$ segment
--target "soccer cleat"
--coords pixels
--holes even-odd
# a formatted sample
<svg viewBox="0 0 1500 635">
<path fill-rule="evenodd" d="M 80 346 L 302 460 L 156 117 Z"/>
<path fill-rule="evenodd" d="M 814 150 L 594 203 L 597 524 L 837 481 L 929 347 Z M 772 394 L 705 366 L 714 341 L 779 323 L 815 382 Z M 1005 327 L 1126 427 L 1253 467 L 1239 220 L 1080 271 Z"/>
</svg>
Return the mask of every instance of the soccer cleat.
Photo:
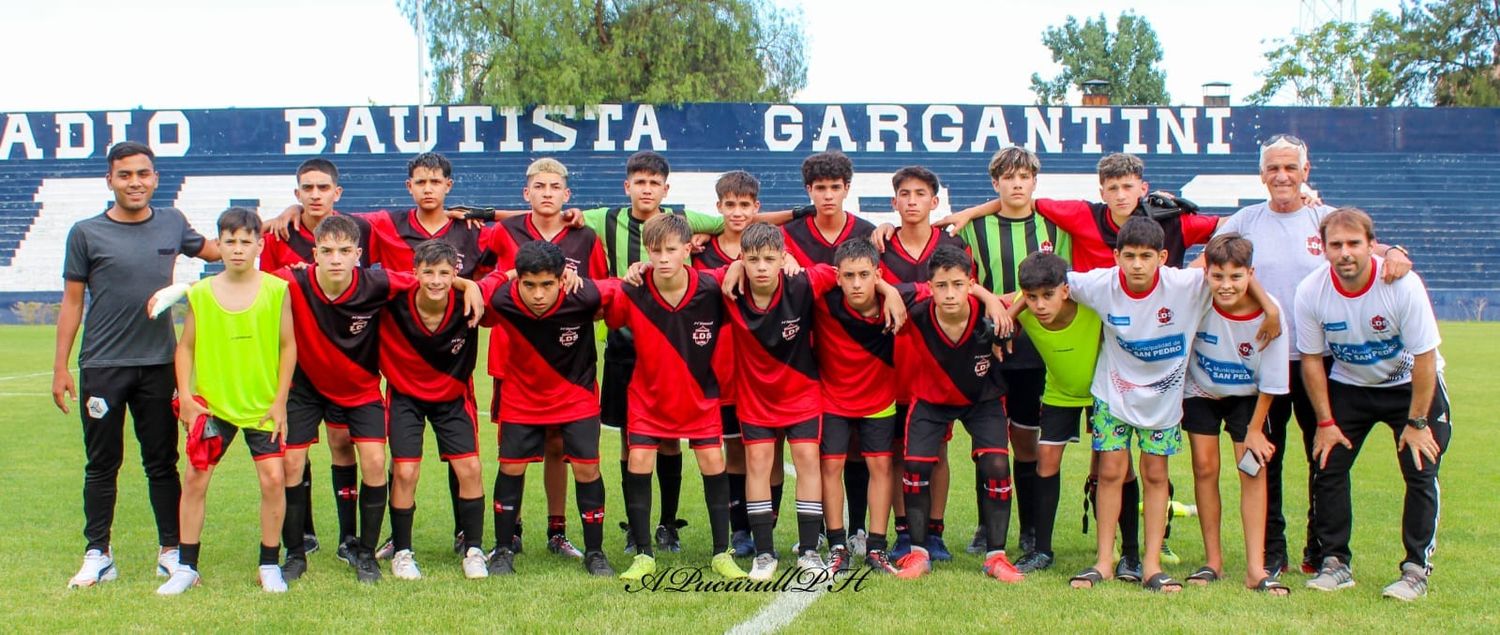
<svg viewBox="0 0 1500 635">
<path fill-rule="evenodd" d="M 91 549 L 86 552 L 81 569 L 68 581 L 68 588 L 77 588 L 93 586 L 99 583 L 115 580 L 118 576 L 118 571 L 115 567 L 112 557 L 112 551 L 101 551 L 97 549 Z"/>
<path fill-rule="evenodd" d="M 171 575 L 156 591 L 157 595 L 168 596 L 179 595 L 198 584 L 200 580 L 199 573 L 190 567 L 179 564 L 173 570 Z"/>
<path fill-rule="evenodd" d="M 734 531 L 731 537 L 731 541 L 734 557 L 750 557 L 754 555 L 755 551 L 753 538 L 749 532 L 745 530 Z"/>
<path fill-rule="evenodd" d="M 159 552 L 157 560 L 156 576 L 160 577 L 169 577 L 171 573 L 179 563 L 180 551 L 178 547 L 172 547 Z"/>
<path fill-rule="evenodd" d="M 356 558 L 356 553 L 358 541 L 355 537 L 350 536 L 343 539 L 336 551 L 336 557 L 350 566 L 354 566 Z"/>
<path fill-rule="evenodd" d="M 575 558 L 582 558 L 584 553 L 572 544 L 564 534 L 555 534 L 549 538 L 547 546 L 548 550 L 554 554 Z"/>
<path fill-rule="evenodd" d="M 931 559 L 935 561 L 949 561 L 953 558 L 942 537 L 935 534 L 929 534 L 926 547 Z"/>
<path fill-rule="evenodd" d="M 873 574 L 884 574 L 895 575 L 900 571 L 893 565 L 884 551 L 878 550 L 869 550 L 864 558 L 865 566 L 871 570 Z"/>
<path fill-rule="evenodd" d="M 1427 593 L 1427 574 L 1423 568 L 1413 563 L 1403 563 L 1401 578 L 1384 588 L 1382 596 L 1408 602 L 1423 598 Z"/>
<path fill-rule="evenodd" d="M 513 562 L 515 554 L 510 548 L 500 547 L 490 554 L 487 564 L 487 571 L 490 576 L 498 576 L 513 575 L 515 571 Z"/>
<path fill-rule="evenodd" d="M 987 552 L 988 547 L 987 540 L 987 532 L 985 526 L 981 525 L 976 528 L 972 540 L 966 548 L 967 553 L 975 555 L 981 555 Z"/>
<path fill-rule="evenodd" d="M 284 581 L 294 581 L 299 579 L 307 572 L 307 561 L 305 555 L 301 554 L 288 554 L 281 568 Z"/>
<path fill-rule="evenodd" d="M 272 564 L 259 566 L 259 579 L 262 590 L 269 593 L 283 593 L 288 590 L 288 586 L 281 569 L 278 565 Z"/>
<path fill-rule="evenodd" d="M 681 552 L 681 545 L 679 537 L 679 529 L 687 526 L 687 521 L 679 519 L 669 524 L 659 524 L 656 529 L 655 534 L 655 541 L 658 549 L 669 552 Z"/>
<path fill-rule="evenodd" d="M 832 547 L 829 551 L 829 556 L 827 566 L 828 570 L 836 574 L 850 571 L 852 568 L 852 561 L 854 557 L 847 547 L 840 545 Z"/>
<path fill-rule="evenodd" d="M 1325 558 L 1316 576 L 1306 581 L 1306 587 L 1311 589 L 1331 592 L 1355 586 L 1355 581 L 1352 577 L 1352 571 L 1349 566 L 1341 562 L 1335 557 L 1330 556 Z"/>
<path fill-rule="evenodd" d="M 624 572 L 619 575 L 619 579 L 629 581 L 640 581 L 645 577 L 656 572 L 656 563 L 653 555 L 643 554 L 637 554 L 634 558 L 630 567 Z"/>
<path fill-rule="evenodd" d="M 369 584 L 373 584 L 378 582 L 382 576 L 379 564 L 375 559 L 372 552 L 364 551 L 356 551 L 354 555 L 354 562 L 352 566 L 356 574 L 356 578 L 360 583 Z"/>
<path fill-rule="evenodd" d="M 1008 559 L 1003 551 L 998 551 L 987 557 L 982 567 L 982 571 L 987 575 L 993 577 L 1002 582 L 1011 583 L 1018 583 L 1024 581 L 1024 576 Z"/>
<path fill-rule="evenodd" d="M 753 561 L 751 570 L 748 574 L 749 579 L 756 581 L 766 581 L 771 580 L 774 576 L 779 563 L 774 553 L 762 553 L 756 555 Z"/>
<path fill-rule="evenodd" d="M 303 535 L 304 545 L 303 553 L 309 555 L 317 552 L 320 548 L 320 544 L 317 535 L 312 533 L 308 533 Z"/>
<path fill-rule="evenodd" d="M 1133 557 L 1122 557 L 1117 564 L 1115 571 L 1115 578 L 1118 580 L 1133 583 L 1140 583 L 1142 580 L 1143 570 L 1141 561 L 1137 558 Z"/>
<path fill-rule="evenodd" d="M 394 553 L 391 559 L 391 574 L 398 579 L 407 580 L 420 580 L 422 576 L 416 561 L 415 561 L 413 550 L 405 549 Z"/>
<path fill-rule="evenodd" d="M 616 573 L 605 556 L 602 551 L 590 551 L 583 555 L 583 568 L 591 575 L 601 577 L 614 577 Z"/>
<path fill-rule="evenodd" d="M 806 550 L 798 557 L 796 565 L 799 569 L 811 571 L 825 571 L 829 569 L 828 564 L 824 562 L 817 551 L 813 550 Z"/>
<path fill-rule="evenodd" d="M 1170 547 L 1165 541 L 1162 542 L 1160 560 L 1163 565 L 1177 565 L 1181 563 L 1181 559 Z"/>
<path fill-rule="evenodd" d="M 636 553 L 636 546 L 634 536 L 629 524 L 623 521 L 618 524 L 624 534 L 624 553 L 628 555 Z"/>
<path fill-rule="evenodd" d="M 1023 574 L 1050 568 L 1054 560 L 1053 555 L 1049 553 L 1032 551 L 1025 553 L 1015 562 L 1015 566 L 1018 571 Z"/>
<path fill-rule="evenodd" d="M 467 545 L 463 531 L 460 530 L 455 533 L 454 537 L 453 550 L 456 555 L 462 556 L 466 553 Z"/>
<path fill-rule="evenodd" d="M 1167 517 L 1183 518 L 1194 517 L 1198 514 L 1197 504 L 1185 504 L 1171 499 L 1168 503 Z M 1138 504 L 1138 513 L 1144 516 L 1144 500 Z"/>
<path fill-rule="evenodd" d="M 740 568 L 735 562 L 732 550 L 728 550 L 714 555 L 711 561 L 711 569 L 717 574 L 726 579 L 732 580 L 746 578 L 748 574 Z"/>
<path fill-rule="evenodd" d="M 487 559 L 483 551 L 477 547 L 469 547 L 466 551 L 462 561 L 462 570 L 466 579 L 480 579 L 488 577 Z"/>
<path fill-rule="evenodd" d="M 847 547 L 854 557 L 859 558 L 865 557 L 867 553 L 867 545 L 868 535 L 864 529 L 858 529 L 847 537 Z"/>
<path fill-rule="evenodd" d="M 911 538 L 909 532 L 898 532 L 894 546 L 889 553 L 890 557 L 898 561 L 902 559 L 911 552 L 912 544 Z"/>
<path fill-rule="evenodd" d="M 396 552 L 392 538 L 388 538 L 374 551 L 374 557 L 378 560 L 391 560 Z"/>
<path fill-rule="evenodd" d="M 819 533 L 815 549 L 819 550 L 824 549 L 827 545 L 827 540 L 826 535 Z M 790 553 L 794 555 L 802 553 L 804 549 L 799 541 L 791 545 Z"/>
<path fill-rule="evenodd" d="M 931 560 L 925 548 L 914 546 L 906 556 L 897 561 L 896 565 L 899 570 L 896 574 L 897 579 L 915 579 L 929 573 L 931 569 Z"/>
</svg>

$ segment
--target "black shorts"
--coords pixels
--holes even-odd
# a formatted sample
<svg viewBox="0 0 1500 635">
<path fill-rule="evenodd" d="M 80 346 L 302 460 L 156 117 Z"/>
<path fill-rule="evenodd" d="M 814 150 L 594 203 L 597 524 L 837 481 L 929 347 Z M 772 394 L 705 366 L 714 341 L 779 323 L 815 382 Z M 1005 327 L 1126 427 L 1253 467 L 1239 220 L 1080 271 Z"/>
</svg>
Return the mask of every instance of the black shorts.
<svg viewBox="0 0 1500 635">
<path fill-rule="evenodd" d="M 498 454 L 500 463 L 527 463 L 543 461 L 545 443 L 548 433 L 555 430 L 562 436 L 565 462 L 595 464 L 599 463 L 600 425 L 599 417 L 589 417 L 584 419 L 556 424 L 527 424 L 504 422 L 498 428 Z"/>
<path fill-rule="evenodd" d="M 815 417 L 810 419 L 789 425 L 776 427 L 763 426 L 746 422 L 741 422 L 742 442 L 746 446 L 758 444 L 775 442 L 779 435 L 784 435 L 787 443 L 794 444 L 819 443 L 821 435 L 821 417 Z"/>
<path fill-rule="evenodd" d="M 822 459 L 845 459 L 851 447 L 850 435 L 857 430 L 860 455 L 866 457 L 889 457 L 893 455 L 893 450 L 897 421 L 896 416 L 880 417 L 846 417 L 826 413 L 823 417 L 822 439 L 820 448 Z"/>
<path fill-rule="evenodd" d="M 1183 402 L 1182 430 L 1191 434 L 1214 436 L 1220 435 L 1220 422 L 1234 443 L 1244 443 L 1257 400 L 1257 396 L 1234 396 L 1216 399 L 1199 397 L 1186 398 Z"/>
<path fill-rule="evenodd" d="M 898 460 L 904 457 L 904 448 L 906 432 L 909 425 L 911 412 L 911 403 L 903 404 L 897 403 L 895 414 L 895 428 L 893 432 L 892 447 L 894 451 L 894 455 Z M 952 421 L 949 423 L 942 439 L 943 447 L 941 451 L 942 456 L 946 459 L 946 444 L 952 439 L 953 433 Z"/>
<path fill-rule="evenodd" d="M 633 337 L 628 329 L 608 330 L 603 358 L 603 370 L 600 391 L 601 421 L 602 425 L 621 429 L 625 429 L 628 418 L 628 388 L 634 371 L 636 358 Z"/>
<path fill-rule="evenodd" d="M 284 454 L 284 450 L 280 442 L 271 441 L 272 433 L 259 430 L 249 429 L 243 431 L 243 435 L 253 461 L 259 461 L 272 458 L 281 458 Z M 218 432 L 222 440 L 218 452 L 209 457 L 209 464 L 218 465 L 222 457 L 226 454 L 234 439 L 242 431 L 238 426 L 210 417 L 207 425 L 213 426 Z"/>
<path fill-rule="evenodd" d="M 422 460 L 425 423 L 430 422 L 437 440 L 440 456 L 444 461 L 478 456 L 476 409 L 472 396 L 441 402 L 426 401 L 401 393 L 393 388 L 388 388 L 387 395 L 388 429 L 389 442 L 392 459 L 397 462 L 409 462 Z"/>
<path fill-rule="evenodd" d="M 1042 398 L 1045 388 L 1045 368 L 1007 369 L 1002 366 L 1001 371 L 1007 388 L 1004 400 L 1004 406 L 1010 420 L 1016 427 L 1028 430 L 1037 430 L 1041 427 Z"/>
<path fill-rule="evenodd" d="M 737 409 L 734 404 L 720 406 L 722 429 L 722 437 L 726 439 L 739 439 L 742 435 L 741 423 L 737 415 Z"/>
<path fill-rule="evenodd" d="M 352 440 L 359 443 L 386 443 L 386 415 L 384 406 L 379 400 L 354 407 L 341 406 L 330 401 L 305 381 L 294 378 L 288 397 L 287 410 L 288 415 L 286 448 L 303 449 L 319 441 L 319 424 L 325 421 L 330 428 L 347 428 Z"/>
<path fill-rule="evenodd" d="M 1008 426 L 1004 407 L 998 399 L 968 406 L 942 406 L 919 401 L 913 404 L 906 432 L 905 445 L 906 460 L 936 462 L 946 434 L 950 434 L 951 424 L 954 420 L 962 421 L 972 438 L 972 456 L 988 453 L 1008 453 Z"/>
<path fill-rule="evenodd" d="M 656 449 L 664 442 L 676 442 L 680 439 L 673 437 L 657 437 L 634 433 L 627 433 L 626 441 L 628 449 Z M 716 437 L 696 438 L 688 440 L 690 449 L 697 450 L 713 447 L 720 447 L 722 438 Z"/>
<path fill-rule="evenodd" d="M 1063 445 L 1080 441 L 1083 423 L 1080 418 L 1080 413 L 1091 420 L 1094 409 L 1090 406 L 1056 406 L 1044 404 L 1041 411 L 1039 444 L 1048 445 Z"/>
</svg>

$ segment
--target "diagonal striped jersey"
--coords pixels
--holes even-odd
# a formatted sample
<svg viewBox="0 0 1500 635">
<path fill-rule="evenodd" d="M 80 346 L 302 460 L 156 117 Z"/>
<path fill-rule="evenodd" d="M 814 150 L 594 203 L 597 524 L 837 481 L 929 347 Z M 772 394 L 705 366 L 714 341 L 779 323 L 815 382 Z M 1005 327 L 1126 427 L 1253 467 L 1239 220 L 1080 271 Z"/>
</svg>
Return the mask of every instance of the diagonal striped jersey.
<svg viewBox="0 0 1500 635">
<path fill-rule="evenodd" d="M 996 295 L 1008 295 L 1020 290 L 1017 277 L 1020 262 L 1027 256 L 1038 251 L 1055 254 L 1071 263 L 1072 249 L 1072 237 L 1054 223 L 1033 212 L 1028 218 L 1013 219 L 995 215 L 986 216 L 974 220 L 959 233 L 959 237 L 969 246 L 978 271 L 977 282 Z"/>
</svg>

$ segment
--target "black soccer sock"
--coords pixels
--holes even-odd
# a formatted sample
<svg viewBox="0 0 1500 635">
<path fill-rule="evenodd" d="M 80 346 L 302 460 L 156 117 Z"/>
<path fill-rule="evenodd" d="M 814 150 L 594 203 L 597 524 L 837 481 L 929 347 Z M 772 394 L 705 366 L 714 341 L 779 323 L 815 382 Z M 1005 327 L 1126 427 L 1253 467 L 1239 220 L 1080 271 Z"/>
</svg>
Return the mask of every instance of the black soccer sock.
<svg viewBox="0 0 1500 635">
<path fill-rule="evenodd" d="M 469 548 L 483 548 L 483 516 L 485 501 L 483 495 L 473 498 L 460 498 L 458 502 L 460 523 L 464 536 L 464 549 L 466 553 Z"/>
<path fill-rule="evenodd" d="M 659 524 L 673 527 L 678 517 L 681 493 L 683 465 L 683 454 L 668 455 L 662 454 L 658 456 L 657 476 L 661 499 L 661 508 L 659 518 Z"/>
<path fill-rule="evenodd" d="M 492 518 L 492 523 L 495 533 L 495 547 L 510 546 L 504 542 L 506 534 L 501 533 L 501 507 L 500 502 L 502 498 L 502 481 L 504 477 L 503 473 L 497 472 L 493 487 L 491 500 L 494 501 L 491 512 Z"/>
<path fill-rule="evenodd" d="M 984 526 L 986 516 L 984 512 L 984 499 L 986 495 L 984 484 L 985 477 L 979 462 L 974 462 L 974 487 L 976 516 L 978 525 Z"/>
<path fill-rule="evenodd" d="M 1098 507 L 1097 502 L 1098 480 L 1096 475 L 1090 474 L 1086 479 L 1084 485 L 1083 515 L 1082 518 L 1082 533 L 1087 534 L 1089 530 L 1089 520 L 1091 516 L 1097 521 Z"/>
<path fill-rule="evenodd" d="M 977 461 L 983 476 L 981 486 L 985 493 L 982 503 L 982 518 L 986 533 L 987 552 L 1004 551 L 1010 522 L 1013 487 L 1008 462 L 1005 456 L 997 453 L 988 453 L 980 456 Z"/>
<path fill-rule="evenodd" d="M 944 522 L 942 518 L 930 518 L 927 523 L 927 532 L 930 537 L 942 538 L 945 528 Z"/>
<path fill-rule="evenodd" d="M 285 488 L 286 505 L 282 533 L 282 542 L 286 547 L 288 555 L 305 555 L 305 544 L 303 528 L 304 522 L 302 517 L 307 511 L 307 497 L 308 491 L 302 484 L 296 484 Z"/>
<path fill-rule="evenodd" d="M 930 512 L 931 496 L 931 476 L 935 466 L 935 462 L 907 460 L 905 464 L 902 487 L 906 508 L 909 533 L 912 545 L 925 549 L 928 529 L 928 516 Z"/>
<path fill-rule="evenodd" d="M 359 537 L 360 547 L 368 554 L 373 553 L 381 537 L 381 533 L 387 505 L 388 485 L 375 486 L 361 483 L 359 490 L 360 522 L 360 533 Z"/>
<path fill-rule="evenodd" d="M 1034 507 L 1035 539 L 1034 549 L 1038 552 L 1052 554 L 1052 540 L 1057 510 L 1059 504 L 1061 479 L 1059 473 L 1046 477 L 1036 476 L 1036 506 Z"/>
<path fill-rule="evenodd" d="M 267 545 L 261 544 L 259 551 L 259 565 L 264 566 L 274 566 L 279 564 L 280 545 Z"/>
<path fill-rule="evenodd" d="M 797 512 L 799 542 L 798 549 L 803 552 L 812 551 L 816 552 L 818 545 L 818 537 L 822 527 L 823 519 L 823 507 L 820 501 L 799 500 L 795 501 Z"/>
<path fill-rule="evenodd" d="M 603 533 L 606 495 L 602 477 L 586 483 L 575 481 L 575 498 L 583 529 L 584 552 L 602 551 Z"/>
<path fill-rule="evenodd" d="M 746 502 L 748 522 L 754 539 L 756 554 L 768 553 L 775 554 L 773 528 L 774 516 L 771 509 L 771 501 L 767 500 Z"/>
<path fill-rule="evenodd" d="M 884 533 L 872 533 L 867 536 L 866 544 L 867 552 L 880 551 L 888 551 L 887 535 Z"/>
<path fill-rule="evenodd" d="M 339 527 L 339 540 L 343 542 L 357 536 L 357 515 L 359 496 L 359 484 L 356 464 L 344 466 L 335 465 L 331 468 L 332 482 L 332 489 L 334 494 Z"/>
<path fill-rule="evenodd" d="M 547 534 L 549 538 L 556 536 L 562 536 L 566 534 L 566 517 L 563 515 L 550 515 L 546 518 L 548 519 Z"/>
<path fill-rule="evenodd" d="M 1014 460 L 1012 479 L 1014 487 L 1016 511 L 1018 517 L 1020 532 L 1035 531 L 1036 485 L 1037 461 L 1024 461 Z"/>
<path fill-rule="evenodd" d="M 453 529 L 455 536 L 463 531 L 463 521 L 461 511 L 460 485 L 457 474 L 451 462 L 447 462 L 447 466 L 449 493 L 454 525 Z"/>
<path fill-rule="evenodd" d="M 771 500 L 772 526 L 774 527 L 779 519 L 780 511 L 783 499 L 784 483 L 782 484 L 772 484 L 770 488 L 771 490 Z"/>
<path fill-rule="evenodd" d="M 908 517 L 904 515 L 894 517 L 894 530 L 898 533 L 909 533 L 909 526 Z"/>
<path fill-rule="evenodd" d="M 308 494 L 301 499 L 306 512 L 303 515 L 304 521 L 301 531 L 308 535 L 315 535 L 316 532 L 311 502 L 311 493 L 313 485 L 312 478 L 312 469 L 309 457 L 305 462 L 303 477 L 299 488 L 303 490 Z"/>
<path fill-rule="evenodd" d="M 201 543 L 193 543 L 179 542 L 179 564 L 187 567 L 196 571 L 198 567 L 201 545 Z"/>
<path fill-rule="evenodd" d="M 1140 497 L 1139 484 L 1138 479 L 1132 479 L 1125 482 L 1122 489 L 1121 506 L 1118 523 L 1119 535 L 1122 556 L 1140 559 L 1139 536 L 1140 515 L 1138 510 Z"/>
<path fill-rule="evenodd" d="M 731 530 L 735 532 L 749 530 L 749 523 L 746 510 L 745 492 L 746 474 L 726 473 L 729 481 L 730 491 L 730 522 Z"/>
<path fill-rule="evenodd" d="M 415 508 L 415 503 L 411 507 L 405 508 L 391 507 L 390 512 L 393 547 L 395 551 L 410 550 L 412 546 L 412 530 Z"/>
<path fill-rule="evenodd" d="M 525 475 L 513 476 L 500 472 L 497 476 L 494 498 L 495 528 L 499 548 L 512 548 L 508 538 L 515 535 L 518 528 L 517 523 L 525 481 Z"/>
<path fill-rule="evenodd" d="M 830 548 L 838 546 L 843 546 L 847 547 L 847 529 L 838 529 L 836 530 L 829 530 L 826 532 Z"/>
<path fill-rule="evenodd" d="M 847 527 L 848 531 L 852 533 L 866 528 L 865 520 L 868 506 L 868 486 L 870 475 L 866 463 L 862 461 L 846 461 L 844 473 L 848 520 Z"/>
<path fill-rule="evenodd" d="M 653 555 L 653 543 L 649 521 L 651 509 L 651 473 L 642 474 L 626 471 L 624 479 L 624 494 L 628 524 L 638 554 Z"/>
<path fill-rule="evenodd" d="M 702 475 L 706 503 L 708 508 L 713 547 L 713 553 L 718 554 L 727 550 L 729 546 L 729 485 L 726 473 L 720 472 L 718 475 Z"/>
</svg>

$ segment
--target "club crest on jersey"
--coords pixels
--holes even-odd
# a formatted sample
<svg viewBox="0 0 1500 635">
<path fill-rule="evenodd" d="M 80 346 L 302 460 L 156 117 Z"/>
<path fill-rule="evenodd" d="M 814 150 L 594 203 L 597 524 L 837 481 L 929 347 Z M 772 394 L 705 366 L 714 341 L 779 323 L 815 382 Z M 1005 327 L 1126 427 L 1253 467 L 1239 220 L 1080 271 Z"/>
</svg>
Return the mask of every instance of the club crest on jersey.
<svg viewBox="0 0 1500 635">
<path fill-rule="evenodd" d="M 1371 318 L 1370 323 L 1373 330 L 1380 332 L 1387 330 L 1389 324 L 1387 319 L 1379 314 Z"/>
<path fill-rule="evenodd" d="M 563 327 L 560 331 L 559 340 L 559 344 L 565 347 L 572 347 L 579 339 L 578 326 L 572 326 L 570 327 Z"/>
<path fill-rule="evenodd" d="M 1040 252 L 1046 254 L 1053 254 L 1055 250 L 1054 244 L 1050 241 L 1043 241 L 1039 248 Z"/>
<path fill-rule="evenodd" d="M 1311 235 L 1306 238 L 1306 249 L 1310 255 L 1319 256 L 1323 255 L 1323 244 L 1320 236 L 1316 235 Z"/>
<path fill-rule="evenodd" d="M 1238 344 L 1238 352 L 1241 357 L 1250 357 L 1253 352 L 1253 347 L 1249 342 Z"/>
<path fill-rule="evenodd" d="M 358 335 L 367 327 L 372 317 L 368 315 L 363 315 L 361 316 L 352 316 L 349 326 L 349 331 L 351 335 Z"/>
<path fill-rule="evenodd" d="M 1174 315 L 1168 307 L 1161 307 L 1157 313 L 1157 319 L 1160 324 L 1165 324 L 1170 323 Z"/>
<path fill-rule="evenodd" d="M 988 354 L 983 356 L 978 356 L 974 366 L 974 371 L 976 375 L 981 377 L 986 376 L 991 367 L 991 358 Z"/>
<path fill-rule="evenodd" d="M 459 353 L 466 343 L 466 336 L 460 336 L 453 339 L 450 343 L 450 354 L 456 355 Z"/>
<path fill-rule="evenodd" d="M 790 341 L 795 338 L 800 331 L 800 318 L 788 320 L 783 322 L 782 336 L 784 340 Z"/>
<path fill-rule="evenodd" d="M 692 336 L 693 342 L 700 347 L 706 346 L 712 342 L 714 337 L 714 332 L 709 322 L 696 322 Z"/>
</svg>

